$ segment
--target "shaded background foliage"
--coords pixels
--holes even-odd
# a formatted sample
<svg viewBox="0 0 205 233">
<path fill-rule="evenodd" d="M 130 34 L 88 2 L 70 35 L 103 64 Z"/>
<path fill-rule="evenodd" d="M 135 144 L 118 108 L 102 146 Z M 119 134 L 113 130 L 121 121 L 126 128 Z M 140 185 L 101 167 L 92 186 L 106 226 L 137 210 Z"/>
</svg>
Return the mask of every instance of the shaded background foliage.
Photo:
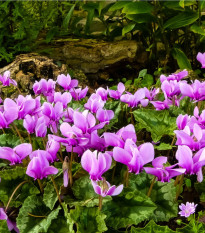
<svg viewBox="0 0 205 233">
<path fill-rule="evenodd" d="M 33 51 L 42 43 L 55 43 L 55 39 L 60 38 L 94 38 L 108 40 L 132 39 L 138 41 L 143 44 L 144 49 L 149 52 L 150 63 L 149 67 L 164 67 L 165 71 L 172 65 L 172 70 L 178 66 L 182 69 L 195 67 L 195 58 L 198 51 L 203 51 L 205 45 L 204 40 L 205 32 L 204 28 L 205 24 L 205 17 L 204 13 L 205 5 L 204 1 L 189 0 L 191 1 L 180 0 L 178 1 L 85 1 L 34 1 L 24 2 L 6 1 L 0 3 L 0 65 L 1 67 L 12 61 L 17 54 Z M 174 58 L 177 62 L 173 63 Z"/>
</svg>

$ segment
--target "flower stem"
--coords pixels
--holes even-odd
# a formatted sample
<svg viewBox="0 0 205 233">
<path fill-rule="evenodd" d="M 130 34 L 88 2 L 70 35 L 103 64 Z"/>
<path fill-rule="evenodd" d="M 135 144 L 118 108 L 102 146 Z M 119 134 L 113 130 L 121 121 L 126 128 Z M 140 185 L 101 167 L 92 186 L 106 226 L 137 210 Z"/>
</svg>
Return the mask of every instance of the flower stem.
<svg viewBox="0 0 205 233">
<path fill-rule="evenodd" d="M 20 183 L 15 189 L 10 197 L 6 207 L 5 209 L 5 213 L 6 212 L 13 197 L 17 190 L 24 184 L 30 181 L 24 181 Z"/>
<path fill-rule="evenodd" d="M 72 146 L 71 155 L 70 163 L 69 170 L 70 175 L 69 173 L 70 183 L 71 188 L 72 187 L 73 181 L 72 172 L 72 168 L 73 154 L 73 148 Z"/>
<path fill-rule="evenodd" d="M 62 202 L 59 194 L 59 191 L 55 182 L 53 176 L 51 176 L 51 179 L 53 183 L 57 196 L 60 204 L 61 206 Z"/>
<path fill-rule="evenodd" d="M 112 183 L 113 183 L 116 169 L 116 167 L 117 163 L 113 169 L 112 176 Z"/>
<path fill-rule="evenodd" d="M 180 176 L 179 174 L 176 178 L 175 183 L 174 181 L 174 186 L 176 186 L 179 182 Z"/>
<path fill-rule="evenodd" d="M 20 139 L 21 143 L 25 142 L 24 141 L 20 133 L 20 132 L 14 123 L 14 121 L 12 124 L 14 127 Z"/>
<path fill-rule="evenodd" d="M 183 184 L 184 176 L 184 174 L 182 174 L 181 177 L 178 189 L 176 195 L 176 201 L 177 201 L 180 194 L 181 188 Z"/>
<path fill-rule="evenodd" d="M 45 192 L 44 191 L 43 186 L 40 180 L 41 179 L 37 179 L 37 181 L 39 185 L 41 193 Z"/>
<path fill-rule="evenodd" d="M 102 202 L 103 198 L 100 194 L 99 197 L 99 208 L 100 212 L 102 208 Z"/>
<path fill-rule="evenodd" d="M 3 128 L 2 129 L 4 135 L 5 133 L 5 132 Z"/>
<path fill-rule="evenodd" d="M 128 166 L 125 174 L 125 178 L 124 181 L 125 187 L 128 187 L 129 183 L 129 171 Z"/>
<path fill-rule="evenodd" d="M 150 186 L 149 190 L 147 194 L 148 197 L 150 197 L 152 191 L 156 178 L 157 177 L 154 177 Z"/>
<path fill-rule="evenodd" d="M 32 142 L 30 134 L 27 132 L 28 136 L 29 142 L 31 145 L 32 147 Z"/>
<path fill-rule="evenodd" d="M 132 108 L 130 108 L 131 120 L 131 124 L 135 125 L 134 124 L 134 120 L 133 115 Z"/>
</svg>

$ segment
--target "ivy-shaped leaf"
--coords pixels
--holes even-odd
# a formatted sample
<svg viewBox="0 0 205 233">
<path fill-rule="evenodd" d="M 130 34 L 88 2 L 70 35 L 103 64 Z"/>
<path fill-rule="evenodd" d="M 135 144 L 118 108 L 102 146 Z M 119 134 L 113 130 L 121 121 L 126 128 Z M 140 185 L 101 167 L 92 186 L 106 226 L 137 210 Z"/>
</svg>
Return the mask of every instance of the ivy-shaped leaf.
<svg viewBox="0 0 205 233">
<path fill-rule="evenodd" d="M 77 206 L 82 206 L 91 207 L 98 206 L 99 201 L 98 197 L 99 196 L 95 193 L 90 180 L 88 176 L 84 176 L 84 177 L 79 178 L 74 184 L 72 188 L 73 193 L 77 200 L 69 196 L 69 195 L 64 198 L 65 202 L 69 204 L 70 207 Z M 112 197 L 108 196 L 104 198 L 103 199 L 103 204 L 105 204 L 107 202 L 112 200 Z"/>
<path fill-rule="evenodd" d="M 9 229 L 8 231 L 7 221 L 5 220 L 1 220 L 0 223 L 0 232 L 5 233 L 10 233 Z"/>
<path fill-rule="evenodd" d="M 9 134 L 4 134 L 0 135 L 0 146 L 5 147 L 12 147 L 12 148 L 20 144 L 21 143 L 19 137 L 15 136 L 17 135 Z"/>
<path fill-rule="evenodd" d="M 120 195 L 113 198 L 112 202 L 108 202 L 102 207 L 103 212 L 107 215 L 106 221 L 107 225 L 115 229 L 124 228 L 128 226 L 129 225 L 135 224 L 136 225 L 145 220 L 150 218 L 152 216 L 153 212 L 156 208 L 156 206 L 151 200 L 151 199 L 141 192 L 137 190 L 133 191 L 125 190 Z"/>
<path fill-rule="evenodd" d="M 131 229 L 131 233 L 174 233 L 174 231 L 173 231 L 167 226 L 162 226 L 158 225 L 152 220 L 143 228 L 138 228 L 132 227 Z"/>
<path fill-rule="evenodd" d="M 122 107 L 122 103 L 119 101 L 108 101 L 110 102 L 106 102 L 105 107 L 106 110 L 112 110 L 114 113 L 114 118 L 110 120 L 109 124 L 104 126 L 104 131 L 105 131 L 112 128 L 113 126 L 121 120 L 120 115 L 121 112 L 123 115 Z"/>
<path fill-rule="evenodd" d="M 90 232 L 101 233 L 106 231 L 107 229 L 105 222 L 106 215 L 101 212 L 98 208 L 90 208 L 77 206 L 74 210 L 72 208 L 70 211 L 70 217 L 74 220 L 77 225 L 77 232 L 80 233 L 85 233 Z"/>
<path fill-rule="evenodd" d="M 135 119 L 140 124 L 140 128 L 144 128 L 149 132 L 151 133 L 152 138 L 154 142 L 158 142 L 164 135 L 174 135 L 174 132 L 173 132 L 176 128 L 176 118 L 170 116 L 168 110 L 158 111 L 151 109 L 138 109 L 133 112 Z"/>
<path fill-rule="evenodd" d="M 53 209 L 55 204 L 58 199 L 56 192 L 54 188 L 53 183 L 52 185 L 49 181 L 49 183 L 47 183 L 46 187 L 45 187 L 43 196 L 43 200 L 46 206 L 50 208 L 51 210 Z"/>
<path fill-rule="evenodd" d="M 1 179 L 9 181 L 12 180 L 19 178 L 22 178 L 26 176 L 26 168 L 22 167 L 14 167 L 16 168 L 9 169 L 5 169 L 0 171 L 0 175 Z"/>
<path fill-rule="evenodd" d="M 9 198 L 12 194 L 12 193 L 17 186 L 19 184 L 24 180 L 26 176 L 25 172 L 25 168 L 20 167 L 16 167 L 16 168 L 9 169 L 5 169 L 0 171 L 1 183 L 0 196 L 0 200 L 6 207 L 6 205 L 8 202 Z M 23 199 L 24 201 L 23 197 L 28 197 L 24 195 L 24 193 L 20 193 L 18 189 L 18 193 L 17 191 L 16 195 L 20 195 L 17 200 L 13 199 L 12 200 L 10 204 L 10 206 L 18 207 L 20 204 L 21 206 Z M 27 185 L 29 184 L 25 184 L 23 185 Z M 29 193 L 25 194 L 28 195 L 28 194 Z M 22 186 L 21 188 L 23 188 Z"/>
<path fill-rule="evenodd" d="M 24 203 L 20 209 L 19 216 L 18 214 L 17 221 L 17 228 L 18 226 L 20 232 L 23 233 L 32 233 L 47 232 L 48 229 L 51 224 L 52 220 L 57 218 L 59 211 L 62 207 L 59 207 L 51 212 L 49 210 L 44 204 L 41 197 L 33 196 L 29 196 L 24 202 Z"/>
<path fill-rule="evenodd" d="M 156 221 L 167 221 L 171 218 L 177 216 L 178 212 L 178 205 L 176 201 L 175 202 L 176 192 L 176 188 L 174 185 L 174 181 L 172 180 L 168 183 L 164 183 L 157 181 L 155 182 L 150 197 L 154 204 L 155 203 L 157 207 L 150 216 L 150 219 L 152 219 Z M 147 173 L 143 172 L 138 175 L 130 174 L 130 180 L 129 189 L 134 190 L 138 190 L 147 195 L 149 188 L 154 176 L 146 174 Z"/>
</svg>

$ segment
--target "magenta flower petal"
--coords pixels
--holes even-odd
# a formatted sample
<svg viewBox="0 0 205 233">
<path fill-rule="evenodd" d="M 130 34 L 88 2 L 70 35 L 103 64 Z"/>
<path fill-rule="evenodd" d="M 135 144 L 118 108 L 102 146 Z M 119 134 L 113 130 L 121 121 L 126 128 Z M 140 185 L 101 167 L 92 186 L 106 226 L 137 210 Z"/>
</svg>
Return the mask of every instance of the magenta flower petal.
<svg viewBox="0 0 205 233">
<path fill-rule="evenodd" d="M 113 151 L 113 157 L 115 160 L 116 161 L 122 163 L 126 165 L 130 164 L 129 163 L 132 159 L 132 157 L 130 153 L 123 149 L 118 147 L 115 147 Z"/>
</svg>

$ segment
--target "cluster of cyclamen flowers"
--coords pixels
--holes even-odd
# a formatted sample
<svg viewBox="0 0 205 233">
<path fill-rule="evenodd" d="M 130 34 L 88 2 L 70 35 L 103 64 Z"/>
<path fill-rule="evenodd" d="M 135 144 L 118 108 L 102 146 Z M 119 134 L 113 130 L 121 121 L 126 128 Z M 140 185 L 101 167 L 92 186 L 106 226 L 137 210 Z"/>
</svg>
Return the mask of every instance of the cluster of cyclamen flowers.
<svg viewBox="0 0 205 233">
<path fill-rule="evenodd" d="M 109 97 L 116 100 L 126 103 L 129 107 L 134 108 L 140 106 L 145 107 L 150 103 L 158 110 L 166 109 L 173 105 L 179 106 L 182 99 L 187 96 L 194 102 L 200 101 L 205 99 L 205 82 L 200 82 L 196 80 L 189 85 L 186 80 L 181 80 L 189 74 L 186 70 L 167 76 L 161 75 L 160 79 L 161 83 L 161 88 L 149 90 L 146 88 L 142 88 L 136 91 L 134 95 L 125 91 L 125 87 L 123 83 L 119 83 L 116 90 L 98 88 L 88 99 L 84 106 L 85 110 L 82 113 L 67 106 L 72 101 L 79 101 L 87 96 L 88 87 L 83 88 L 78 88 L 78 80 L 72 80 L 70 76 L 59 75 L 57 81 L 41 79 L 32 86 L 36 97 L 19 95 L 15 100 L 8 98 L 4 100 L 0 99 L 0 129 L 4 130 L 8 128 L 15 129 L 19 133 L 15 123 L 16 120 L 23 120 L 23 125 L 28 134 L 31 143 L 22 143 L 14 148 L 4 147 L 0 147 L 0 158 L 10 161 L 10 165 L 21 164 L 22 160 L 29 157 L 29 160 L 26 173 L 29 176 L 39 180 L 58 173 L 58 169 L 50 164 L 60 159 L 63 163 L 64 177 L 64 186 L 68 186 L 69 179 L 72 174 L 68 165 L 70 159 L 66 156 L 64 159 L 61 152 L 59 156 L 61 145 L 65 147 L 67 152 L 76 153 L 81 157 L 81 163 L 83 168 L 90 174 L 90 178 L 95 192 L 103 197 L 107 195 L 119 195 L 122 191 L 123 185 L 116 187 L 115 185 L 111 186 L 109 182 L 104 179 L 103 174 L 110 169 L 111 165 L 113 159 L 118 162 L 126 165 L 129 172 L 136 174 L 144 171 L 157 177 L 158 181 L 167 182 L 172 178 L 181 174 L 196 174 L 199 182 L 203 180 L 202 168 L 205 164 L 205 109 L 200 115 L 197 108 L 195 108 L 193 117 L 180 115 L 177 119 L 177 123 L 179 130 L 176 130 L 178 150 L 175 156 L 179 163 L 169 166 L 164 166 L 167 162 L 167 157 L 162 156 L 154 158 L 154 148 L 152 144 L 148 142 L 138 146 L 136 145 L 137 139 L 135 130 L 132 124 L 122 128 L 117 133 L 105 132 L 100 136 L 99 131 L 114 118 L 114 111 L 105 109 L 105 104 Z M 33 151 L 31 141 L 31 136 L 42 138 L 46 149 Z M 16 82 L 10 78 L 10 74 L 8 70 L 2 77 L 0 74 L 0 81 L 4 87 L 11 84 L 17 86 Z M 161 91 L 164 95 L 164 101 L 156 100 L 157 96 Z M 57 85 L 64 89 L 63 93 L 55 91 Z M 205 60 L 204 55 L 199 53 L 198 58 L 201 62 Z M 46 101 L 41 104 L 41 95 Z M 48 139 L 47 144 L 44 140 L 47 135 Z M 193 157 L 193 151 L 198 151 Z M 152 168 L 148 163 L 152 162 Z M 108 151 L 108 147 L 113 149 Z"/>
</svg>

